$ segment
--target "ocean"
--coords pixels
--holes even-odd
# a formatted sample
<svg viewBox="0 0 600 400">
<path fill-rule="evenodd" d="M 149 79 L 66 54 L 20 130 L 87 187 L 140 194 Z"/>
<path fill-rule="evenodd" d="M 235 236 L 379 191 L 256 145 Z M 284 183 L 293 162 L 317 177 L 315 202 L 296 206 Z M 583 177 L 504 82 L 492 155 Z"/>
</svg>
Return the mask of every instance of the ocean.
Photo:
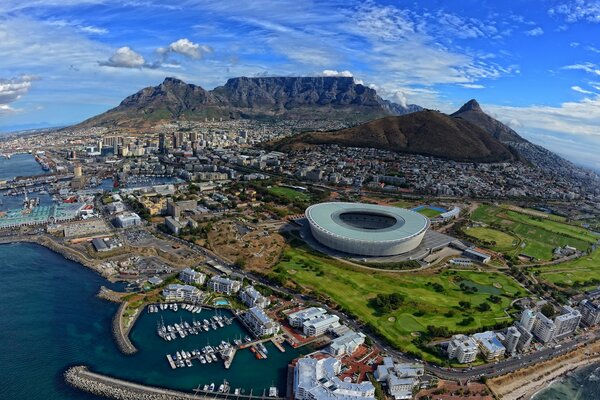
<svg viewBox="0 0 600 400">
<path fill-rule="evenodd" d="M 600 399 L 600 364 L 595 364 L 577 370 L 552 383 L 549 387 L 538 393 L 531 399 L 535 400 L 595 400 Z"/>
<path fill-rule="evenodd" d="M 0 156 L 0 181 L 13 179 L 18 176 L 32 176 L 41 175 L 45 173 L 41 166 L 35 160 L 34 156 L 30 154 L 15 154 L 9 159 Z"/>
<path fill-rule="evenodd" d="M 171 370 L 165 355 L 180 350 L 190 351 L 210 344 L 217 345 L 222 340 L 231 340 L 247 334 L 238 322 L 215 331 L 166 342 L 157 336 L 156 327 L 161 318 L 167 323 L 206 318 L 214 312 L 208 309 L 201 314 L 192 314 L 186 311 L 175 312 L 167 310 L 151 314 L 143 312 L 131 333 L 131 339 L 140 352 L 130 356 L 123 355 L 118 350 L 111 334 L 111 320 L 118 306 L 95 296 L 101 286 L 110 284 L 92 271 L 45 248 L 34 244 L 17 243 L 0 246 L 0 318 L 2 325 L 0 332 L 0 368 L 3 382 L 0 386 L 0 399 L 55 400 L 70 399 L 83 400 L 96 398 L 73 389 L 64 383 L 62 374 L 71 365 L 86 364 L 94 371 L 142 383 L 189 391 L 200 385 L 214 383 L 218 385 L 226 378 L 233 388 L 240 388 L 246 392 L 260 393 L 272 385 L 276 385 L 281 393 L 285 393 L 286 372 L 288 363 L 302 353 L 287 346 L 284 354 L 268 343 L 269 358 L 265 360 L 257 360 L 249 350 L 238 351 L 230 370 L 225 370 L 222 362 L 202 365 L 197 361 L 193 367 Z"/>
</svg>

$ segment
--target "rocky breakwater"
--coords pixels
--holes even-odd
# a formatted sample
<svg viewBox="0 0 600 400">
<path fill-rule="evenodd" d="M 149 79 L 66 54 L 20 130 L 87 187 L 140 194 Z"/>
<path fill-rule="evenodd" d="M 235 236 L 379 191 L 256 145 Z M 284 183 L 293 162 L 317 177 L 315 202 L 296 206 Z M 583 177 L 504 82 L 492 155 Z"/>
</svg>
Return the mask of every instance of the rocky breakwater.
<svg viewBox="0 0 600 400">
<path fill-rule="evenodd" d="M 194 395 L 193 393 L 187 393 L 155 387 L 147 386 L 110 377 L 90 371 L 86 366 L 76 366 L 68 369 L 64 374 L 65 381 L 74 388 L 99 396 L 120 400 L 177 400 L 206 399 L 206 397 Z"/>
<path fill-rule="evenodd" d="M 114 317 L 113 316 L 112 327 L 112 332 L 119 349 L 123 354 L 133 354 L 138 351 L 129 338 L 129 333 L 137 318 L 141 312 L 141 308 L 136 310 L 136 314 L 130 318 L 132 318 L 127 327 L 124 326 L 125 313 L 129 304 L 128 302 L 122 302 Z"/>
</svg>

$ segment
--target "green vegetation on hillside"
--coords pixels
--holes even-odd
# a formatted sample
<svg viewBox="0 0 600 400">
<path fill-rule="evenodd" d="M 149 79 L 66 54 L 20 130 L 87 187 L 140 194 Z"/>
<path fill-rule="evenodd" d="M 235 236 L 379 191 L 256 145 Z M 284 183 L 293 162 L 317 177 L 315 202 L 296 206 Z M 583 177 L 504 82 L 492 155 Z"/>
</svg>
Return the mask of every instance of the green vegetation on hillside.
<svg viewBox="0 0 600 400">
<path fill-rule="evenodd" d="M 489 225 L 493 230 L 517 237 L 520 242 L 515 248 L 504 248 L 497 239 L 503 241 L 498 233 L 491 232 L 473 231 L 474 227 L 464 232 L 483 241 L 492 240 L 496 241 L 497 250 L 502 251 L 509 256 L 516 256 L 522 253 L 541 260 L 552 260 L 553 251 L 556 247 L 570 245 L 582 251 L 586 250 L 598 239 L 593 233 L 581 227 L 560 222 L 550 219 L 528 215 L 499 207 L 488 205 L 482 205 L 473 212 L 471 219 Z M 504 238 L 504 245 L 507 243 L 508 238 Z M 485 237 L 486 233 L 492 236 Z"/>
<path fill-rule="evenodd" d="M 468 332 L 509 323 L 512 319 L 504 313 L 504 309 L 509 307 L 512 300 L 524 295 L 524 290 L 511 277 L 494 272 L 460 271 L 449 270 L 439 273 L 408 273 L 396 274 L 364 270 L 314 253 L 303 247 L 288 248 L 270 278 L 283 282 L 290 280 L 310 291 L 316 296 L 324 295 L 349 313 L 357 317 L 399 349 L 419 354 L 429 361 L 443 362 L 440 357 L 430 352 L 424 352 L 423 338 L 438 335 L 445 336 L 455 332 Z M 482 305 L 489 302 L 489 308 Z M 464 307 L 467 302 L 471 307 Z"/>
<path fill-rule="evenodd" d="M 508 251 L 516 248 L 520 242 L 518 238 L 508 233 L 490 228 L 482 227 L 473 227 L 465 229 L 465 233 L 469 236 L 476 238 L 489 247 L 496 251 Z"/>
</svg>

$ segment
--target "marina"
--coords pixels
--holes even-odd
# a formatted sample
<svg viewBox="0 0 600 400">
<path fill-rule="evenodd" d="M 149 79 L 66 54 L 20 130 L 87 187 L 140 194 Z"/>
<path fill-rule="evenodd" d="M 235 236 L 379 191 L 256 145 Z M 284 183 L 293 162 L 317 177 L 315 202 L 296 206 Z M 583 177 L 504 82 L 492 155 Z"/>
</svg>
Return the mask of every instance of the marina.
<svg viewBox="0 0 600 400">
<path fill-rule="evenodd" d="M 166 355 L 176 356 L 177 352 L 200 350 L 207 346 L 218 347 L 222 341 L 230 343 L 234 348 L 250 345 L 251 341 L 246 341 L 247 331 L 230 311 L 204 308 L 197 314 L 184 309 L 179 302 L 177 311 L 167 309 L 156 312 L 142 311 L 129 335 L 139 352 L 129 356 L 120 353 L 111 335 L 111 321 L 119 305 L 96 298 L 99 287 L 110 284 L 91 271 L 41 246 L 30 244 L 0 245 L 0 261 L 11 278 L 0 282 L 1 295 L 4 307 L 0 311 L 2 318 L 12 322 L 5 332 L 7 340 L 0 341 L 0 367 L 5 372 L 6 384 L 2 394 L 8 398 L 38 398 L 41 392 L 47 400 L 96 400 L 96 396 L 74 390 L 56 377 L 57 371 L 63 371 L 70 365 L 85 364 L 94 372 L 136 383 L 186 392 L 193 396 L 195 389 L 214 382 L 216 391 L 205 393 L 207 397 L 222 397 L 235 398 L 236 388 L 241 398 L 268 396 L 271 387 L 275 386 L 279 393 L 286 393 L 287 366 L 293 359 L 310 352 L 309 348 L 295 349 L 284 343 L 285 353 L 279 351 L 269 339 L 264 344 L 269 358 L 259 360 L 248 348 L 235 350 L 229 362 L 218 358 L 218 362 L 202 364 L 199 358 L 191 359 L 192 367 L 172 368 Z M 208 320 L 217 313 L 223 317 L 234 318 L 230 325 L 173 341 L 166 341 L 157 335 L 157 321 L 164 320 L 165 325 L 173 325 L 183 320 Z M 230 390 L 227 394 L 217 392 L 224 379 L 229 382 Z M 50 348 L 46 345 L 50 339 L 58 345 Z M 32 292 L 35 296 L 22 296 L 23 291 Z M 22 332 L 34 332 L 32 326 L 39 327 L 35 332 L 24 336 Z M 33 361 L 29 356 L 32 352 L 39 355 Z M 31 375 L 32 365 L 36 367 L 36 375 Z M 30 384 L 34 378 L 36 385 Z"/>
</svg>

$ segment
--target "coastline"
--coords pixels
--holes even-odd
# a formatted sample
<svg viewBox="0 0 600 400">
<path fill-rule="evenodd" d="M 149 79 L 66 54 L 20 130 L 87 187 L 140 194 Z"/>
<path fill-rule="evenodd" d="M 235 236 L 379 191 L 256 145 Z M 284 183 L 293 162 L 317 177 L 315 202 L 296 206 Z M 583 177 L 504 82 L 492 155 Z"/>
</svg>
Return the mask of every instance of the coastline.
<svg viewBox="0 0 600 400">
<path fill-rule="evenodd" d="M 495 396 L 507 400 L 530 400 L 537 394 L 548 387 L 552 383 L 567 374 L 581 368 L 600 362 L 600 342 L 596 342 L 590 345 L 578 348 L 570 352 L 544 362 L 495 378 L 488 380 L 488 386 Z"/>
</svg>

